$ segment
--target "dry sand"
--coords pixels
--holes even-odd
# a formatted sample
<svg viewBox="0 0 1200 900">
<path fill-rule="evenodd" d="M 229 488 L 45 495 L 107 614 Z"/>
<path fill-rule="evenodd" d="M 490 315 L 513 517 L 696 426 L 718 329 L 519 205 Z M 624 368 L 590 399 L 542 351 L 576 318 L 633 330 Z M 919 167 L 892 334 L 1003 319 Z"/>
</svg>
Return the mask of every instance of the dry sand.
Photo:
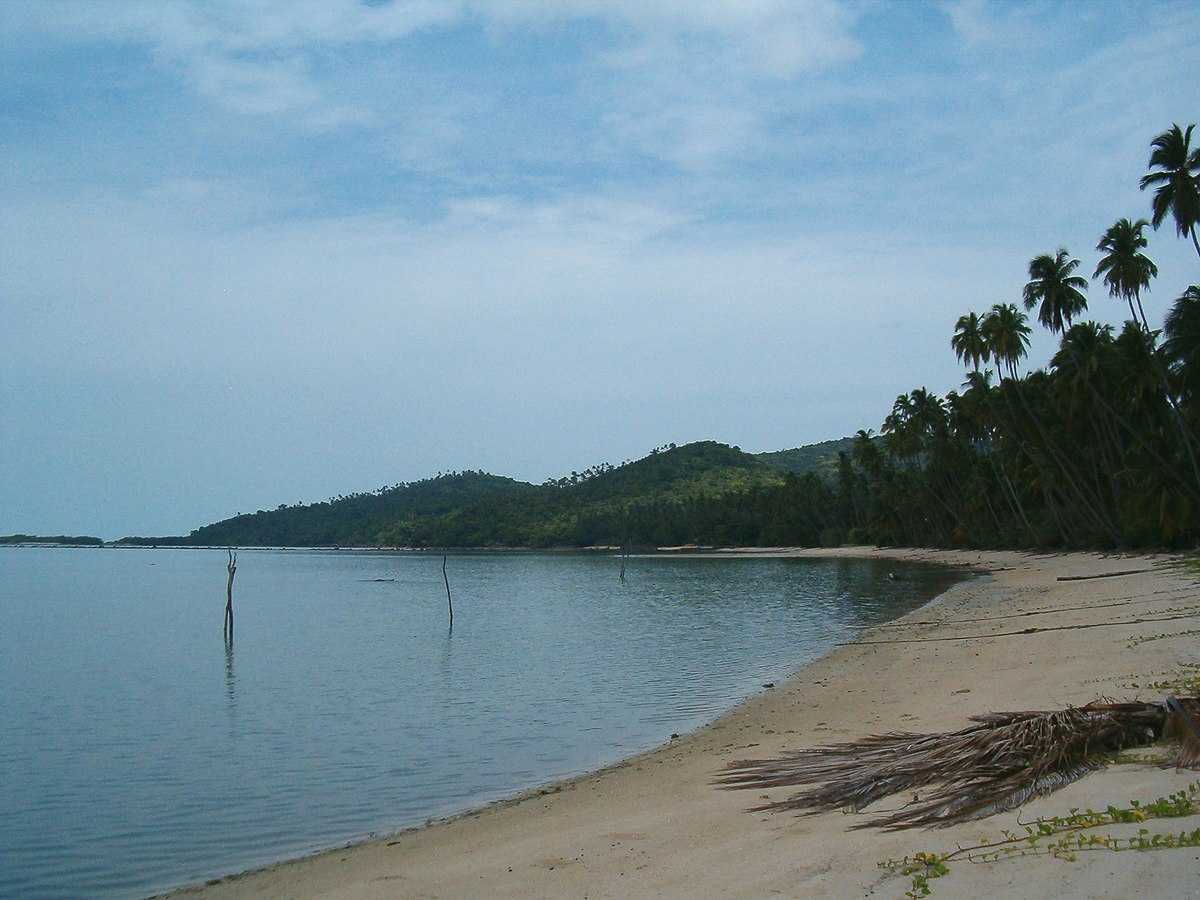
<svg viewBox="0 0 1200 900">
<path fill-rule="evenodd" d="M 423 828 L 181 891 L 212 897 L 450 898 L 461 897 L 901 897 L 910 880 L 881 870 L 877 861 L 922 850 L 944 850 L 1016 827 L 1016 812 L 944 830 L 891 833 L 848 830 L 860 817 L 836 813 L 803 818 L 745 812 L 760 794 L 715 790 L 710 780 L 731 760 L 889 730 L 946 731 L 965 726 L 967 715 L 993 710 L 1058 707 L 1108 697 L 1159 698 L 1150 684 L 1200 663 L 1200 643 L 1186 632 L 1200 627 L 1200 584 L 1172 558 L 850 549 L 831 551 L 759 551 L 773 555 L 874 555 L 976 566 L 992 575 L 956 586 L 901 622 L 939 621 L 940 625 L 877 628 L 797 672 L 790 680 L 747 701 L 705 728 L 608 769 Z M 1159 852 L 1089 853 L 1073 863 L 1030 857 L 988 865 L 958 863 L 933 886 L 938 897 L 1200 897 L 1200 848 Z M 1022 809 L 1022 818 L 1162 796 L 1200 779 L 1200 773 L 1124 764 L 1109 768 Z M 969 640 L 875 644 L 866 641 L 973 635 L 1167 615 L 1186 606 L 1198 618 Z M 1059 582 L 1055 577 L 1131 570 L 1151 571 L 1095 580 Z M 1045 615 L 958 625 L 954 621 L 1046 609 Z M 1199 817 L 1147 823 L 1170 832 L 1200 827 Z M 1122 600 L 1130 605 L 1090 609 L 1069 608 Z M 1131 638 L 1163 633 L 1172 636 L 1131 645 Z M 1130 825 L 1106 830 L 1128 834 Z"/>
</svg>

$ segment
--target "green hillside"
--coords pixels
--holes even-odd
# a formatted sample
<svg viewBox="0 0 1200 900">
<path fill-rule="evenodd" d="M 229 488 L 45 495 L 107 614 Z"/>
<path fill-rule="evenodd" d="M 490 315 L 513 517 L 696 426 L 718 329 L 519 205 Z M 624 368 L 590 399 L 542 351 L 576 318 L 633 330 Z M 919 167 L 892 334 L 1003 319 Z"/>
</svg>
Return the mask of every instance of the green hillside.
<svg viewBox="0 0 1200 900">
<path fill-rule="evenodd" d="M 798 475 L 812 473 L 826 479 L 834 479 L 837 474 L 839 453 L 851 454 L 854 441 L 851 437 L 820 442 L 786 450 L 774 451 L 755 454 L 755 458 L 783 472 L 788 472 Z"/>
<path fill-rule="evenodd" d="M 241 515 L 199 528 L 191 533 L 187 542 L 204 545 L 313 546 L 378 543 L 379 532 L 399 521 L 411 519 L 435 519 L 475 505 L 494 503 L 508 496 L 528 496 L 537 491 L 534 486 L 508 478 L 478 472 L 466 471 L 380 489 L 374 492 L 353 494 L 307 505 L 281 506 L 272 510 Z"/>
<path fill-rule="evenodd" d="M 0 535 L 0 545 L 40 544 L 70 546 L 101 546 L 103 542 L 102 538 L 91 536 L 75 536 L 61 535 L 47 536 L 23 534 Z"/>
<path fill-rule="evenodd" d="M 185 538 L 126 538 L 125 543 L 262 546 L 378 545 L 383 546 L 581 546 L 601 544 L 686 542 L 703 538 L 713 530 L 696 517 L 706 509 L 710 518 L 729 518 L 716 511 L 754 492 L 782 488 L 787 478 L 776 468 L 737 448 L 708 440 L 683 446 L 667 445 L 638 460 L 617 467 L 600 465 L 537 485 L 479 472 L 467 471 L 304 505 L 286 506 L 240 515 L 196 529 Z"/>
</svg>

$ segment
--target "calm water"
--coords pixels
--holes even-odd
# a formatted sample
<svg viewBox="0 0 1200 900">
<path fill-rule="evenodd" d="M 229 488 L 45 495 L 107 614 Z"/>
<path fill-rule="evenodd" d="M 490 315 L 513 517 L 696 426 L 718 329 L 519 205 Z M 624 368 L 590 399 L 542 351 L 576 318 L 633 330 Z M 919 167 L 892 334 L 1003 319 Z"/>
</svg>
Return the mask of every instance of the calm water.
<svg viewBox="0 0 1200 900">
<path fill-rule="evenodd" d="M 889 620 L 942 591 L 956 576 L 939 569 L 857 561 L 634 559 L 621 585 L 614 559 L 567 555 L 459 555 L 449 560 L 457 623 L 448 634 L 439 556 L 243 550 L 235 585 L 236 643 L 227 653 L 221 633 L 225 555 L 214 551 L 5 549 L 0 561 L 0 897 L 136 896 L 422 821 L 616 760 L 697 726 L 851 634 L 850 625 Z"/>
</svg>

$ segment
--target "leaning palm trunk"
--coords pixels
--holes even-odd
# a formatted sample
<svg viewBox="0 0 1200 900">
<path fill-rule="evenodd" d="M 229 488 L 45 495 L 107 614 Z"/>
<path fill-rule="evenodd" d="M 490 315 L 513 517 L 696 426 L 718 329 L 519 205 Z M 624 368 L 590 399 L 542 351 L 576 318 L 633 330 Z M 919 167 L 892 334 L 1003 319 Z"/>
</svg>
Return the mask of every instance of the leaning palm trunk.
<svg viewBox="0 0 1200 900">
<path fill-rule="evenodd" d="M 1100 702 L 1066 710 L 1006 712 L 971 717 L 976 724 L 959 731 L 935 734 L 890 733 L 809 750 L 795 751 L 776 759 L 736 761 L 717 781 L 724 788 L 760 790 L 794 785 L 806 788 L 790 798 L 753 807 L 753 811 L 797 811 L 807 815 L 847 808 L 858 812 L 880 799 L 903 792 L 913 792 L 913 801 L 893 812 L 856 824 L 854 828 L 877 827 L 892 830 L 923 826 L 945 826 L 1015 808 L 1033 798 L 1050 793 L 1102 766 L 1111 755 L 1126 748 L 1144 746 L 1164 736 L 1182 738 L 1175 765 L 1200 768 L 1200 699 L 1168 697 L 1165 702 Z"/>
</svg>

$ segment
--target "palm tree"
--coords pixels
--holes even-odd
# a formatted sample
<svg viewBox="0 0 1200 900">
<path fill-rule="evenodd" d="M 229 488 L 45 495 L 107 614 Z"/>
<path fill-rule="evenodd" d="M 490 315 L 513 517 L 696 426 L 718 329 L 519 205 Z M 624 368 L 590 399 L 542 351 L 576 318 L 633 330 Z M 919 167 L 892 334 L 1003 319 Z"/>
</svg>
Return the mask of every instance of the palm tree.
<svg viewBox="0 0 1200 900">
<path fill-rule="evenodd" d="M 1134 321 L 1139 317 L 1134 313 L 1134 301 L 1146 332 L 1150 331 L 1140 300 L 1140 291 L 1148 289 L 1151 278 L 1157 277 L 1158 271 L 1154 262 L 1140 252 L 1148 246 L 1142 230 L 1148 223 L 1144 218 L 1132 224 L 1128 218 L 1122 218 L 1108 228 L 1095 249 L 1105 254 L 1100 261 L 1092 277 L 1097 278 L 1103 274 L 1103 280 L 1111 296 L 1123 298 L 1127 302 Z"/>
<path fill-rule="evenodd" d="M 1016 378 L 1016 364 L 1027 354 L 1031 330 L 1027 323 L 1027 318 L 1014 304 L 995 304 L 982 320 L 981 333 L 986 343 L 989 355 L 995 361 L 1003 379 L 1002 366 L 1007 365 L 1010 378 Z"/>
<path fill-rule="evenodd" d="M 1166 317 L 1164 324 L 1164 340 L 1162 350 L 1167 359 L 1170 370 L 1177 377 L 1177 382 L 1186 401 L 1193 401 L 1200 396 L 1200 285 L 1192 285 L 1178 298 Z"/>
<path fill-rule="evenodd" d="M 986 362 L 989 358 L 988 346 L 982 332 L 982 322 L 976 313 L 972 312 L 962 316 L 957 320 L 954 334 L 951 340 L 951 346 L 960 362 L 969 362 L 975 372 L 979 372 L 980 362 Z"/>
<path fill-rule="evenodd" d="M 1087 492 L 1085 487 L 1072 471 L 1072 461 L 1053 441 L 1040 417 L 1031 406 L 1016 375 L 1016 365 L 1025 356 L 1028 349 L 1030 329 L 1025 315 L 1012 304 L 996 304 L 985 318 L 983 327 L 992 357 L 999 367 L 1008 365 L 1009 381 L 1035 430 L 1049 459 L 1043 459 L 1023 442 L 1018 432 L 1014 433 L 1023 451 L 1042 471 L 1043 478 L 1049 481 L 1051 476 L 1046 463 L 1054 462 L 1065 481 L 1101 527 L 1109 531 L 1115 541 L 1119 537 Z M 1065 270 L 1066 278 L 1078 261 L 1065 262 L 1066 250 L 1058 252 L 1059 270 Z M 1014 427 L 1017 427 L 1017 418 L 1010 404 Z M 1040 257 L 1031 264 L 1031 274 L 1036 263 L 1044 258 Z M 1045 260 L 1052 263 L 1057 261 L 1047 256 Z M 1043 311 L 1047 308 L 1044 300 Z"/>
<path fill-rule="evenodd" d="M 1156 166 L 1160 171 L 1151 171 L 1141 178 L 1139 187 L 1143 190 L 1152 185 L 1158 185 L 1152 201 L 1152 225 L 1157 230 L 1169 212 L 1173 216 L 1179 237 L 1190 235 L 1198 254 L 1200 254 L 1200 242 L 1197 238 L 1196 228 L 1200 220 L 1200 175 L 1200 148 L 1194 151 L 1190 150 L 1190 138 L 1195 125 L 1190 124 L 1184 132 L 1177 123 L 1151 141 L 1152 151 L 1148 165 L 1153 170 Z"/>
<path fill-rule="evenodd" d="M 1032 259 L 1029 264 L 1029 280 L 1024 289 L 1024 302 L 1026 309 L 1031 310 L 1040 303 L 1038 315 L 1039 322 L 1053 333 L 1058 334 L 1071 324 L 1071 320 L 1087 309 L 1087 302 L 1082 292 L 1087 288 L 1088 283 L 1085 278 L 1072 274 L 1079 265 L 1079 259 L 1072 259 L 1066 248 L 1060 248 L 1055 255 L 1043 254 Z"/>
<path fill-rule="evenodd" d="M 852 450 L 853 461 L 873 477 L 878 477 L 882 464 L 881 456 L 875 442 L 875 437 L 871 429 L 860 429 L 855 435 Z"/>
</svg>

